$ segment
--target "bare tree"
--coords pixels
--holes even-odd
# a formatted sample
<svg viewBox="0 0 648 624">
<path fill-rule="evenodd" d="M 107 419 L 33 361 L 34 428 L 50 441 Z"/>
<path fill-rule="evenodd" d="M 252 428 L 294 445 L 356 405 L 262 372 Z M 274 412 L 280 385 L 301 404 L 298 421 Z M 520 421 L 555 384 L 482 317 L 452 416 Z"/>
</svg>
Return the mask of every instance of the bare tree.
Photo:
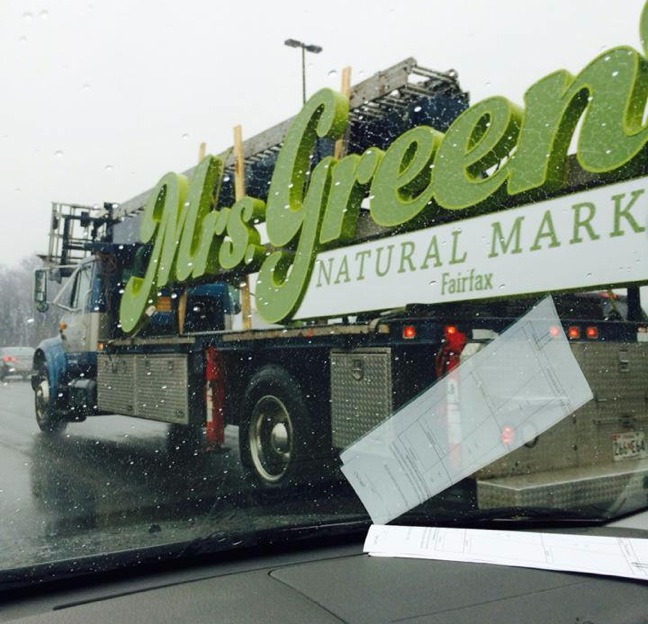
<svg viewBox="0 0 648 624">
<path fill-rule="evenodd" d="M 45 337 L 55 335 L 56 327 L 56 316 L 53 312 L 40 313 L 35 310 L 32 299 L 32 283 L 34 270 L 42 266 L 41 260 L 35 256 L 24 258 L 17 266 L 8 267 L 0 264 L 0 346 L 34 346 Z"/>
</svg>

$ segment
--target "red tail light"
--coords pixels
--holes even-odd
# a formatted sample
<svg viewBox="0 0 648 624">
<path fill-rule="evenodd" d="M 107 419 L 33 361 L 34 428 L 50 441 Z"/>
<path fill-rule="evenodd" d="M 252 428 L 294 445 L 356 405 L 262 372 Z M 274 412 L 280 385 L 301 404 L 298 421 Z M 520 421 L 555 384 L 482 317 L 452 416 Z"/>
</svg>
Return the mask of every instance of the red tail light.
<svg viewBox="0 0 648 624">
<path fill-rule="evenodd" d="M 416 330 L 415 326 L 411 325 L 408 325 L 403 327 L 402 334 L 403 339 L 414 339 L 416 336 Z"/>
<path fill-rule="evenodd" d="M 577 326 L 570 326 L 568 329 L 567 333 L 568 337 L 570 340 L 574 340 L 579 339 L 581 335 L 581 331 L 579 327 Z"/>
<path fill-rule="evenodd" d="M 586 328 L 586 338 L 594 340 L 598 339 L 598 328 L 594 326 L 590 326 Z"/>
<path fill-rule="evenodd" d="M 7 363 L 12 362 L 16 362 L 16 358 L 13 356 L 3 356 L 2 358 L 3 362 Z"/>
</svg>

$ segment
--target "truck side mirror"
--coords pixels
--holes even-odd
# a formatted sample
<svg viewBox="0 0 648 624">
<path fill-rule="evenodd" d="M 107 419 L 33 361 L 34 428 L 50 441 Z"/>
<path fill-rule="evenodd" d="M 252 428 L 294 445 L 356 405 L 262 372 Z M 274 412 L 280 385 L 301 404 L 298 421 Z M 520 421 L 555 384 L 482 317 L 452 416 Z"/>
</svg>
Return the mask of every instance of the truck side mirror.
<svg viewBox="0 0 648 624">
<path fill-rule="evenodd" d="M 49 306 L 47 299 L 47 293 L 48 271 L 45 269 L 36 269 L 34 272 L 34 280 L 33 297 L 36 308 L 39 312 L 45 312 L 48 310 Z"/>
</svg>

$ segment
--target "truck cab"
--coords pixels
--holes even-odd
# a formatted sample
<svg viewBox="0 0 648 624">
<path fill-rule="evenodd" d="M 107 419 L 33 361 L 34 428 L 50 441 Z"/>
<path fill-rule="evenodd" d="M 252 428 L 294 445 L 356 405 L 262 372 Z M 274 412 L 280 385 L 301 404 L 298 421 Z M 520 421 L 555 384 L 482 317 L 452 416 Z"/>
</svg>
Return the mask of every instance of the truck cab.
<svg viewBox="0 0 648 624">
<path fill-rule="evenodd" d="M 49 433 L 61 432 L 68 422 L 80 422 L 91 416 L 113 412 L 101 408 L 97 393 L 101 375 L 98 369 L 98 353 L 107 351 L 112 343 L 126 338 L 119 325 L 119 301 L 124 285 L 130 276 L 138 273 L 148 250 L 141 244 L 118 244 L 107 241 L 89 240 L 84 245 L 88 254 L 74 267 L 67 266 L 36 270 L 34 298 L 39 309 L 46 310 L 50 305 L 47 300 L 47 284 L 49 279 L 64 280 L 62 287 L 50 303 L 61 310 L 58 335 L 40 342 L 35 352 L 32 381 L 34 391 L 37 422 L 42 431 Z M 182 333 L 193 334 L 226 330 L 231 327 L 233 317 L 239 310 L 236 290 L 225 283 L 217 282 L 184 289 L 162 289 L 148 310 L 146 321 L 136 334 L 139 339 L 167 339 Z M 106 381 L 104 390 L 108 392 L 110 383 Z M 111 375 L 116 363 L 111 361 Z"/>
<path fill-rule="evenodd" d="M 35 352 L 32 385 L 35 391 L 35 404 L 38 425 L 45 431 L 56 431 L 62 429 L 68 420 L 81 421 L 96 411 L 96 369 L 97 347 L 99 341 L 109 336 L 111 323 L 110 306 L 105 290 L 105 268 L 97 256 L 92 255 L 85 258 L 73 269 L 51 304 L 61 310 L 58 335 L 40 342 Z M 35 280 L 35 284 L 46 284 L 49 271 L 43 268 Z M 47 293 L 42 291 L 35 294 L 42 307 L 47 307 Z"/>
</svg>

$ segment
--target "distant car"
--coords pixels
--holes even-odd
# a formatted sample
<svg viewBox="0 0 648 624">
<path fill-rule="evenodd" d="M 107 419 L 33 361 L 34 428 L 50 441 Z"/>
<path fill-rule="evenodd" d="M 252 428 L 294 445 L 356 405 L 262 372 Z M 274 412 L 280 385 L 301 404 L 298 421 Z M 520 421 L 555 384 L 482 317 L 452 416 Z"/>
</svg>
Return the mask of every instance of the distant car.
<svg viewBox="0 0 648 624">
<path fill-rule="evenodd" d="M 20 376 L 26 380 L 31 374 L 34 349 L 30 347 L 4 347 L 0 349 L 0 380 L 4 380 L 7 376 Z"/>
</svg>

